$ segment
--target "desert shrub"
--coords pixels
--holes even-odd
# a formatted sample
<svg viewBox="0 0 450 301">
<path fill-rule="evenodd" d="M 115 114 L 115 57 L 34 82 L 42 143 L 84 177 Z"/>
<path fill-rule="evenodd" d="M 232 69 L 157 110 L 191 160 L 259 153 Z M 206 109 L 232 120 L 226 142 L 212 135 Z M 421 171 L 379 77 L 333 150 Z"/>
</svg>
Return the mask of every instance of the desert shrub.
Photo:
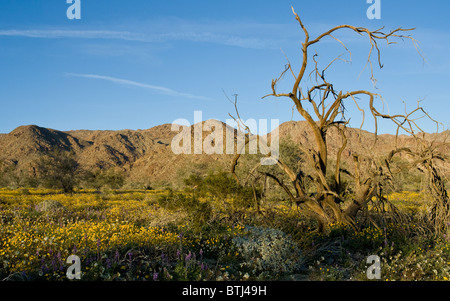
<svg viewBox="0 0 450 301">
<path fill-rule="evenodd" d="M 241 265 L 243 269 L 248 269 L 250 273 L 258 277 L 279 276 L 292 273 L 299 269 L 301 265 L 303 257 L 297 245 L 283 232 L 279 230 L 271 228 L 253 227 L 248 226 L 247 229 L 247 234 L 243 236 L 233 238 L 233 242 L 236 246 L 237 250 L 245 260 Z"/>
<path fill-rule="evenodd" d="M 12 164 L 5 166 L 1 160 L 0 163 L 0 187 L 8 187 L 14 189 L 21 187 L 37 187 L 39 183 L 38 179 L 34 176 L 29 174 L 29 173 L 22 170 L 18 169 L 16 165 Z"/>
<path fill-rule="evenodd" d="M 62 189 L 66 193 L 72 193 L 75 187 L 81 179 L 82 175 L 82 170 L 73 153 L 59 150 L 55 150 L 41 157 L 37 162 L 37 168 L 41 185 L 47 188 L 53 188 Z"/>
<path fill-rule="evenodd" d="M 390 166 L 393 173 L 392 181 L 392 185 L 395 192 L 407 191 L 418 192 L 422 189 L 423 174 L 409 162 L 405 159 L 394 157 Z"/>
<path fill-rule="evenodd" d="M 252 188 L 244 186 L 238 184 L 237 181 L 228 174 L 224 172 L 220 172 L 216 174 L 211 173 L 204 177 L 197 175 L 192 175 L 184 181 L 186 186 L 198 196 L 205 197 L 211 197 L 216 200 L 232 200 L 232 205 L 237 208 L 250 208 L 254 203 L 254 197 Z M 257 191 L 257 196 L 260 196 L 260 191 Z"/>
<path fill-rule="evenodd" d="M 153 190 L 153 188 L 151 184 L 150 183 L 146 183 L 142 185 L 142 189 L 147 190 Z"/>
<path fill-rule="evenodd" d="M 104 188 L 115 189 L 119 189 L 123 187 L 125 179 L 123 173 L 114 169 L 99 169 L 94 171 L 90 171 L 85 174 L 84 182 L 86 187 L 91 188 L 97 189 Z"/>
<path fill-rule="evenodd" d="M 31 194 L 29 189 L 25 188 L 20 188 L 19 191 L 20 194 L 23 195 L 29 195 Z"/>
<path fill-rule="evenodd" d="M 170 211 L 174 212 L 180 210 L 187 213 L 190 224 L 194 232 L 200 231 L 207 226 L 208 222 L 212 215 L 212 209 L 211 205 L 207 202 L 203 202 L 198 199 L 195 195 L 189 195 L 182 193 L 176 193 L 169 189 L 169 194 L 160 196 L 157 201 L 160 206 Z"/>
</svg>

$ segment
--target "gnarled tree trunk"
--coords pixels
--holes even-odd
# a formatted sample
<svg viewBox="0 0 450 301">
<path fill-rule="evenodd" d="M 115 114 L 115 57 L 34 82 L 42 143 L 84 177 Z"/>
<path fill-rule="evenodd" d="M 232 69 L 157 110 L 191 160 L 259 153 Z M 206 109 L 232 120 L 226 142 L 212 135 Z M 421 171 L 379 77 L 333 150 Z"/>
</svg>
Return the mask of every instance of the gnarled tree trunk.
<svg viewBox="0 0 450 301">
<path fill-rule="evenodd" d="M 303 184 L 303 175 L 297 174 L 278 157 L 276 166 L 289 178 L 292 185 L 291 189 L 273 174 L 266 172 L 265 176 L 273 180 L 284 189 L 291 200 L 314 214 L 322 228 L 331 223 L 336 221 L 354 226 L 356 217 L 359 211 L 366 206 L 375 194 L 382 178 L 383 168 L 378 164 L 361 166 L 361 155 L 354 154 L 354 170 L 352 174 L 353 186 L 352 202 L 344 208 L 343 192 L 341 188 L 341 176 L 342 172 L 341 157 L 347 145 L 346 128 L 348 123 L 344 115 L 346 102 L 353 102 L 362 113 L 364 125 L 364 113 L 359 104 L 366 98 L 367 104 L 374 119 L 376 137 L 377 131 L 377 118 L 392 120 L 399 129 L 410 130 L 407 125 L 415 125 L 414 120 L 409 116 L 416 112 L 425 112 L 419 107 L 407 115 L 388 115 L 380 113 L 375 106 L 375 100 L 382 97 L 378 94 L 363 90 L 348 91 L 336 90 L 334 85 L 326 80 L 325 72 L 339 57 L 335 59 L 322 70 L 318 68 L 317 54 L 312 56 L 313 70 L 310 76 L 315 76 L 315 85 L 310 88 L 301 89 L 305 74 L 310 61 L 309 52 L 310 47 L 320 42 L 327 37 L 333 38 L 344 47 L 346 51 L 350 53 L 345 44 L 334 36 L 335 31 L 349 30 L 360 35 L 367 36 L 371 48 L 368 56 L 367 63 L 371 68 L 371 77 L 373 81 L 372 55 L 376 50 L 378 66 L 382 67 L 380 50 L 377 43 L 383 40 L 390 45 L 392 39 L 408 39 L 415 43 L 415 39 L 403 33 L 413 30 L 399 28 L 385 33 L 380 29 L 372 31 L 366 28 L 347 25 L 336 26 L 312 39 L 297 13 L 291 9 L 305 36 L 301 47 L 302 61 L 299 72 L 295 73 L 289 61 L 279 78 L 272 80 L 272 93 L 263 97 L 286 97 L 292 101 L 296 110 L 306 122 L 313 135 L 314 147 L 308 149 L 301 145 L 299 146 L 306 159 L 307 164 L 313 172 L 310 176 L 315 184 L 315 190 L 314 194 L 308 194 Z M 327 131 L 332 127 L 336 127 L 343 142 L 334 159 L 336 164 L 332 180 L 326 175 L 329 169 L 329 147 L 327 143 Z M 292 90 L 287 93 L 278 93 L 277 84 L 287 72 L 291 73 L 294 81 Z M 237 154 L 234 158 L 231 171 L 237 179 L 235 171 L 241 154 Z M 336 118 L 342 116 L 341 121 Z"/>
</svg>

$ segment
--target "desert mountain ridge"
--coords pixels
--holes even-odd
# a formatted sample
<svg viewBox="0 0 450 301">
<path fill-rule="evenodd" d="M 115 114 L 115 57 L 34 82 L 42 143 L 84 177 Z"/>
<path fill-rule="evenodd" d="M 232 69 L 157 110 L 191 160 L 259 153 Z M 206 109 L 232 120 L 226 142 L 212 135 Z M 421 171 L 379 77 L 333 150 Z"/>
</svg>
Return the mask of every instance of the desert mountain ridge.
<svg viewBox="0 0 450 301">
<path fill-rule="evenodd" d="M 36 160 L 39 156 L 56 148 L 73 152 L 81 166 L 87 169 L 103 168 L 101 169 L 114 168 L 122 170 L 130 182 L 141 183 L 171 182 L 195 168 L 209 169 L 214 168 L 229 169 L 233 155 L 229 154 L 174 154 L 171 148 L 172 139 L 181 131 L 172 131 L 172 124 L 165 124 L 142 130 L 82 130 L 60 131 L 34 125 L 20 126 L 9 133 L 0 135 L 0 162 L 5 166 L 14 166 L 19 169 L 33 173 Z M 384 134 L 377 137 L 377 147 L 373 148 L 375 134 L 359 129 L 347 128 L 348 143 L 342 158 L 350 158 L 353 153 L 374 152 L 380 155 L 398 146 L 414 146 L 414 139 L 406 135 L 401 135 L 396 139 L 395 135 Z M 278 131 L 280 141 L 287 139 L 307 145 L 313 146 L 313 136 L 305 121 L 290 121 L 280 124 Z M 436 134 L 426 134 L 427 138 L 437 142 L 444 153 L 448 154 L 450 150 L 446 137 L 450 136 L 450 130 Z M 340 137 L 335 129 L 331 128 L 327 134 L 327 142 L 330 147 L 330 156 L 338 150 L 342 143 Z M 228 134 L 236 135 L 237 131 L 219 120 L 206 120 L 203 125 L 208 124 L 210 130 L 222 126 L 224 136 Z M 211 131 L 203 131 L 203 139 L 213 132 Z M 191 125 L 191 134 L 195 125 Z"/>
</svg>

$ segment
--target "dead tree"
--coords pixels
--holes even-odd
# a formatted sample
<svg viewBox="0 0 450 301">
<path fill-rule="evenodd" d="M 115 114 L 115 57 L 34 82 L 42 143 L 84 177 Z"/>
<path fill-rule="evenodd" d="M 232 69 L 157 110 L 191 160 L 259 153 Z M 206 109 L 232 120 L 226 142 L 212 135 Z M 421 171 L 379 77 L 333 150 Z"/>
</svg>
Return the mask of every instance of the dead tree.
<svg viewBox="0 0 450 301">
<path fill-rule="evenodd" d="M 429 209 L 425 216 L 427 220 L 429 230 L 437 235 L 450 235 L 450 200 L 445 183 L 445 175 L 440 170 L 438 166 L 438 161 L 445 162 L 448 160 L 448 155 L 439 151 L 439 147 L 443 147 L 445 151 L 446 140 L 439 142 L 432 139 L 426 139 L 424 134 L 411 119 L 405 117 L 405 122 L 397 125 L 412 136 L 415 142 L 415 150 L 408 147 L 403 147 L 392 150 L 386 159 L 385 164 L 389 173 L 392 174 L 392 170 L 390 169 L 390 165 L 394 156 L 400 154 L 406 154 L 410 159 L 409 168 L 416 168 L 424 174 L 427 180 L 425 187 L 430 199 Z M 413 127 L 417 127 L 422 135 L 417 134 Z"/>
<path fill-rule="evenodd" d="M 318 66 L 317 54 L 310 55 L 310 48 L 326 38 L 331 38 L 341 45 L 351 55 L 350 51 L 343 42 L 334 36 L 337 31 L 349 30 L 359 35 L 367 38 L 370 48 L 366 64 L 370 66 L 371 80 L 375 83 L 372 60 L 375 52 L 377 65 L 382 68 L 380 47 L 378 43 L 385 42 L 389 45 L 395 43 L 397 39 L 409 40 L 416 46 L 416 41 L 410 36 L 405 34 L 413 30 L 400 28 L 387 32 L 382 28 L 372 31 L 366 28 L 347 25 L 336 26 L 312 39 L 307 29 L 296 12 L 292 9 L 293 13 L 305 36 L 301 48 L 302 60 L 300 70 L 296 73 L 289 60 L 280 76 L 272 81 L 271 88 L 271 93 L 263 97 L 289 98 L 293 103 L 294 108 L 307 123 L 313 134 L 314 147 L 310 148 L 300 145 L 301 150 L 305 156 L 307 164 L 315 171 L 310 176 L 314 179 L 315 192 L 308 194 L 303 182 L 304 176 L 296 173 L 279 158 L 276 163 L 278 167 L 290 180 L 292 188 L 288 187 L 282 180 L 272 173 L 265 173 L 265 177 L 273 180 L 281 186 L 291 200 L 312 212 L 319 222 L 321 228 L 336 221 L 354 226 L 357 213 L 379 192 L 380 186 L 386 175 L 386 166 L 382 166 L 374 160 L 358 154 L 353 155 L 354 167 L 352 171 L 344 170 L 341 165 L 342 156 L 347 144 L 346 130 L 348 123 L 344 115 L 347 102 L 354 103 L 361 112 L 363 121 L 362 127 L 365 121 L 365 112 L 360 103 L 364 101 L 373 118 L 375 127 L 375 138 L 378 130 L 378 119 L 387 119 L 392 121 L 396 124 L 398 129 L 411 129 L 405 126 L 415 124 L 411 116 L 415 113 L 424 111 L 419 107 L 409 114 L 389 115 L 381 113 L 376 107 L 379 102 L 383 102 L 381 95 L 365 90 L 345 91 L 337 89 L 333 83 L 327 81 L 325 73 L 341 57 L 337 57 L 322 70 Z M 336 163 L 333 171 L 330 170 L 330 154 L 327 142 L 327 133 L 331 127 L 336 127 L 341 139 L 342 143 L 334 159 Z M 344 172 L 353 179 L 353 194 L 351 202 L 344 207 L 343 192 L 341 188 L 341 177 Z M 280 93 L 277 89 L 277 85 L 289 72 L 292 76 L 294 82 L 291 91 Z M 312 71 L 308 78 L 314 78 L 314 86 L 305 88 L 304 83 L 308 77 L 307 70 L 312 64 Z M 236 169 L 240 156 L 239 152 L 233 159 L 231 171 L 236 178 Z M 331 171 L 334 175 L 331 180 L 327 175 Z"/>
</svg>

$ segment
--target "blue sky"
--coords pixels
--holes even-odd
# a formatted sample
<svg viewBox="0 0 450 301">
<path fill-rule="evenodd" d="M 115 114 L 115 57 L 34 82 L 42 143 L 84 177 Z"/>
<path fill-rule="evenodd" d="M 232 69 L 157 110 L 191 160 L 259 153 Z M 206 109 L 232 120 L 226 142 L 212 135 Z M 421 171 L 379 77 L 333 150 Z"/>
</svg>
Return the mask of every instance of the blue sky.
<svg viewBox="0 0 450 301">
<path fill-rule="evenodd" d="M 243 119 L 278 119 L 282 122 L 301 119 L 298 114 L 292 115 L 292 104 L 289 99 L 261 98 L 270 92 L 271 80 L 280 74 L 288 58 L 297 72 L 300 61 L 299 46 L 304 37 L 291 11 L 292 4 L 313 37 L 334 26 L 347 24 L 377 29 L 383 26 L 388 30 L 400 27 L 417 29 L 411 34 L 418 40 L 425 62 L 409 41 L 382 47 L 383 70 L 376 69 L 377 91 L 371 85 L 369 69 L 363 67 L 369 50 L 367 39 L 348 32 L 337 35 L 352 52 L 352 63 L 336 62 L 329 78 L 338 90 L 367 89 L 381 94 L 386 102 L 379 105 L 387 112 L 393 113 L 416 108 L 417 100 L 437 120 L 443 124 L 440 130 L 449 128 L 450 40 L 450 2 L 442 0 L 427 1 L 381 0 L 381 20 L 368 20 L 366 0 L 272 0 L 183 1 L 119 0 L 81 0 L 81 20 L 69 20 L 65 12 L 70 5 L 64 0 L 0 0 L 0 133 L 6 133 L 21 125 L 35 124 L 60 130 L 89 129 L 144 129 L 183 118 L 194 121 L 194 111 L 202 111 L 204 120 L 212 118 L 225 121 L 235 109 L 227 99 L 238 93 L 240 113 Z M 330 39 L 316 45 L 314 49 L 319 55 L 320 63 L 326 66 L 333 57 L 343 54 L 345 59 L 350 58 L 341 45 Z M 348 108 L 352 126 L 359 127 L 361 120 L 357 109 L 349 103 Z M 290 91 L 293 79 L 287 75 L 279 86 L 280 92 Z M 380 125 L 380 132 L 393 132 L 392 124 L 384 122 Z M 437 126 L 423 119 L 423 130 L 435 131 Z M 373 123 L 367 118 L 366 129 L 373 130 Z"/>
</svg>

